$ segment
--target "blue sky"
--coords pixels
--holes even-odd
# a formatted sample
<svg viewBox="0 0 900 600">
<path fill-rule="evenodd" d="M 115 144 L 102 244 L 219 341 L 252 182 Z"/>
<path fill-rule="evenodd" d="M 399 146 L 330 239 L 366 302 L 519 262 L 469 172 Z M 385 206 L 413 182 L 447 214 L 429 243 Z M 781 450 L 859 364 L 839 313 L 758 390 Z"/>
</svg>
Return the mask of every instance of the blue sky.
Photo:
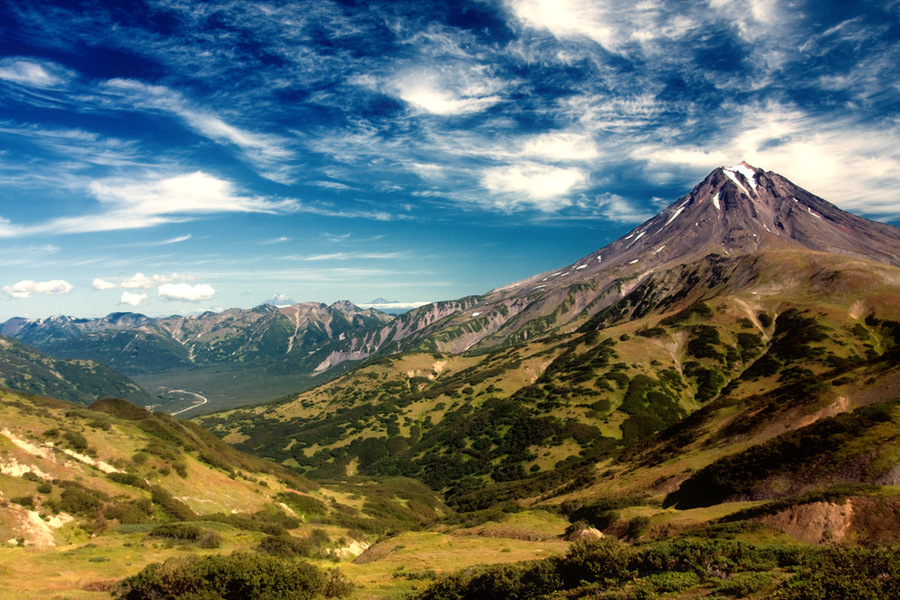
<svg viewBox="0 0 900 600">
<path fill-rule="evenodd" d="M 613 240 L 682 195 L 711 170 L 743 161 L 780 173 L 848 211 L 896 224 L 900 215 L 900 2 L 736 0 L 676 1 L 585 0 L 355 1 L 264 2 L 172 0 L 63 2 L 6 0 L 0 7 L 0 316 L 99 316 L 124 309 L 158 316 L 254 305 L 277 292 L 302 300 L 368 302 L 379 296 L 404 302 L 431 301 L 481 293 L 535 273 L 567 264 Z"/>
</svg>

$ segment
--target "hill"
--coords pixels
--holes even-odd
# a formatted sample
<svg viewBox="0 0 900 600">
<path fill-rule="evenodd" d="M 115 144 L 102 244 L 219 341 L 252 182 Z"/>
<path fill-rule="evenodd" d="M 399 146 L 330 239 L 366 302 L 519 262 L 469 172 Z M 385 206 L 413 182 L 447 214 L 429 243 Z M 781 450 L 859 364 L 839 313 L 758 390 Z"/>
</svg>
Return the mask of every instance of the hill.
<svg viewBox="0 0 900 600">
<path fill-rule="evenodd" d="M 0 390 L 0 541 L 0 597 L 37 598 L 55 597 L 108 598 L 123 578 L 135 575 L 151 563 L 170 560 L 179 565 L 188 557 L 236 556 L 231 567 L 248 569 L 262 560 L 270 575 L 304 558 L 325 574 L 341 562 L 341 572 L 353 571 L 349 562 L 385 533 L 412 529 L 452 513 L 430 490 L 415 482 L 398 478 L 316 484 L 277 464 L 237 451 L 196 425 L 143 409 L 121 400 L 105 399 L 87 407 L 41 397 Z M 380 584 L 391 581 L 390 571 L 373 570 Z M 534 557 L 538 549 L 526 549 L 514 556 Z M 345 576 L 336 573 L 331 581 L 342 582 Z"/>
<path fill-rule="evenodd" d="M 58 359 L 38 351 L 10 337 L 0 335 L 0 386 L 25 393 L 42 395 L 86 405 L 105 397 L 123 398 L 137 404 L 148 405 L 158 401 L 133 381 L 96 360 Z"/>
</svg>

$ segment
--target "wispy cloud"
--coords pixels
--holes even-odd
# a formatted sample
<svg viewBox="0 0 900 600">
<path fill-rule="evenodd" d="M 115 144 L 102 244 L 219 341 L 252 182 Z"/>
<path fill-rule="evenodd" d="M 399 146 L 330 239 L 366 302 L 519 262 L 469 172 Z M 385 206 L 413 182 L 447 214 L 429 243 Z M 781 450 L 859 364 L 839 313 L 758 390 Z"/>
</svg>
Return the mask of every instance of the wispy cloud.
<svg viewBox="0 0 900 600">
<path fill-rule="evenodd" d="M 410 252 L 404 251 L 398 252 L 342 252 L 307 255 L 291 255 L 279 257 L 283 260 L 292 260 L 306 262 L 344 261 L 351 260 L 392 260 L 409 259 L 414 255 Z"/>
<path fill-rule="evenodd" d="M 552 211 L 571 203 L 566 199 L 571 192 L 582 188 L 588 183 L 588 177 L 585 171 L 575 168 L 564 168 L 536 164 L 491 168 L 484 171 L 482 180 L 485 188 L 496 194 L 495 203 L 501 207 L 514 207 L 525 202 L 541 210 Z"/>
<path fill-rule="evenodd" d="M 386 89 L 396 95 L 416 109 L 428 113 L 445 116 L 479 112 L 500 102 L 503 98 L 500 94 L 504 88 L 503 83 L 487 74 L 487 67 L 483 65 L 465 63 L 452 66 L 413 68 L 385 84 Z"/>
<path fill-rule="evenodd" d="M 180 93 L 164 86 L 152 85 L 130 79 L 113 79 L 106 82 L 105 86 L 112 94 L 117 95 L 137 108 L 163 111 L 178 117 L 194 131 L 218 143 L 237 149 L 264 177 L 280 183 L 289 183 L 293 181 L 291 159 L 295 157 L 288 139 L 272 134 L 252 132 L 229 123 L 219 115 L 209 111 L 197 108 Z"/>
<path fill-rule="evenodd" d="M 28 87 L 43 89 L 57 89 L 65 87 L 73 77 L 72 72 L 55 63 L 47 61 L 41 61 L 26 57 L 9 57 L 0 60 L 0 80 L 11 83 Z"/>
<path fill-rule="evenodd" d="M 234 212 L 278 214 L 298 210 L 295 200 L 275 200 L 241 195 L 235 191 L 232 183 L 200 171 L 161 179 L 149 178 L 139 182 L 120 180 L 107 180 L 90 182 L 90 194 L 101 204 L 102 212 L 72 217 L 63 217 L 34 225 L 17 225 L 0 221 L 0 237 L 14 237 L 44 233 L 80 233 L 143 228 L 193 219 L 203 215 Z"/>
</svg>

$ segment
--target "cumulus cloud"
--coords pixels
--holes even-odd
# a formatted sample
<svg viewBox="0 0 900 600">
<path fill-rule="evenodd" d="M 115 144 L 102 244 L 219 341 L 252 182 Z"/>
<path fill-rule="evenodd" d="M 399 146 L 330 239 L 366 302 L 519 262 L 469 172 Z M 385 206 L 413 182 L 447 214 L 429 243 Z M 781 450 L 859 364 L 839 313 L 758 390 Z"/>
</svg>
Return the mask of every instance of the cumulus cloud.
<svg viewBox="0 0 900 600">
<path fill-rule="evenodd" d="M 104 290 L 115 289 L 119 287 L 119 285 L 108 281 L 101 278 L 95 278 L 92 283 L 93 289 L 102 291 Z"/>
<path fill-rule="evenodd" d="M 166 283 L 158 287 L 158 292 L 161 297 L 172 300 L 181 300 L 193 302 L 197 302 L 212 299 L 216 293 L 214 288 L 208 284 L 199 284 L 193 285 L 186 283 Z"/>
<path fill-rule="evenodd" d="M 24 299 L 28 298 L 32 295 L 61 295 L 70 293 L 75 287 L 65 280 L 53 280 L 41 282 L 30 280 L 23 280 L 11 285 L 3 286 L 3 292 L 15 299 Z"/>
<path fill-rule="evenodd" d="M 149 297 L 146 293 L 141 293 L 127 292 L 127 291 L 122 293 L 120 300 L 120 304 L 134 306 L 134 307 L 138 306 L 145 300 Z"/>
</svg>

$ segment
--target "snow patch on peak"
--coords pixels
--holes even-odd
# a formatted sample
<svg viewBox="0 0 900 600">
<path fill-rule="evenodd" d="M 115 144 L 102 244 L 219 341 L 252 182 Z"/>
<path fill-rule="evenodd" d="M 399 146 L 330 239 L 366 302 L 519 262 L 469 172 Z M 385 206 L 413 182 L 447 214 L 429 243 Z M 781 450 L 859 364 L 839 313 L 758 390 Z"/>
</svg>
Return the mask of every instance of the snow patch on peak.
<svg viewBox="0 0 900 600">
<path fill-rule="evenodd" d="M 753 191 L 756 191 L 757 184 L 755 180 L 756 175 L 756 171 L 743 162 L 726 170 L 741 174 L 747 179 Z"/>
<path fill-rule="evenodd" d="M 736 172 L 730 169 L 724 169 L 724 173 L 733 181 L 740 190 L 749 196 L 749 193 L 740 180 L 736 177 Z"/>
<path fill-rule="evenodd" d="M 713 203 L 715 207 L 717 210 L 721 210 L 720 199 L 721 191 L 718 191 L 713 199 Z"/>
<path fill-rule="evenodd" d="M 807 207 L 808 212 L 813 216 L 819 219 L 822 219 L 822 217 L 818 214 L 813 211 L 810 207 Z"/>
</svg>

